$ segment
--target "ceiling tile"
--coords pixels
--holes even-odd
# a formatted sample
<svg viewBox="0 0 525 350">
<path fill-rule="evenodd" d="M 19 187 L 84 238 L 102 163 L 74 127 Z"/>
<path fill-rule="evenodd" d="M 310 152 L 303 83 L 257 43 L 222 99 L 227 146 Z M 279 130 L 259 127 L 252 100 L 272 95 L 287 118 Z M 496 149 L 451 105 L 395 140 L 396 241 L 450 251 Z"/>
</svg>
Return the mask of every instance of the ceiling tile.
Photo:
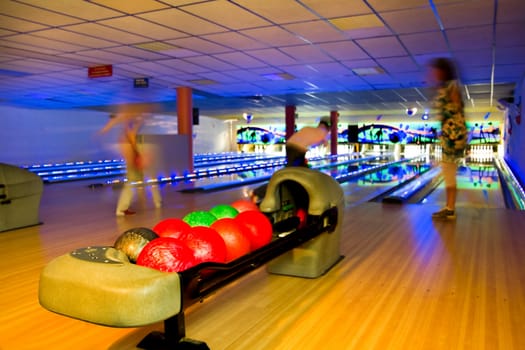
<svg viewBox="0 0 525 350">
<path fill-rule="evenodd" d="M 191 63 L 184 59 L 171 59 L 169 60 L 158 61 L 161 65 L 167 66 L 178 71 L 181 71 L 185 73 L 199 73 L 211 71 L 210 67 L 202 66 L 195 64 Z"/>
<path fill-rule="evenodd" d="M 18 32 L 27 32 L 46 28 L 46 26 L 42 25 L 32 22 L 17 18 L 6 16 L 0 13 L 0 22 L 3 28 L 8 28 L 13 31 Z"/>
<path fill-rule="evenodd" d="M 151 12 L 138 15 L 137 16 L 153 22 L 173 28 L 182 32 L 194 35 L 200 35 L 223 32 L 227 30 L 225 27 L 215 24 L 177 9 L 168 9 L 159 11 Z"/>
<path fill-rule="evenodd" d="M 148 41 L 151 39 L 141 36 L 137 35 L 127 32 L 94 23 L 83 23 L 85 24 L 72 25 L 63 28 L 66 30 L 76 32 L 82 34 L 88 33 L 92 36 L 102 39 L 112 39 L 109 41 L 114 41 L 119 44 L 135 44 Z"/>
<path fill-rule="evenodd" d="M 387 1 L 383 0 L 368 0 L 369 4 L 372 6 L 375 11 L 380 12 L 387 11 L 408 9 L 412 8 L 425 7 L 429 7 L 429 0 L 391 0 Z"/>
<path fill-rule="evenodd" d="M 452 29 L 447 31 L 447 34 L 452 51 L 453 50 L 458 50 L 481 49 L 488 48 L 492 47 L 493 41 L 493 31 L 492 26 L 482 26 L 480 27 L 473 27 L 457 29 Z"/>
<path fill-rule="evenodd" d="M 440 30 L 439 25 L 430 7 L 426 7 L 424 8 L 420 8 L 404 10 L 393 12 L 389 12 L 381 13 L 380 15 L 395 33 L 400 34 L 414 33 Z"/>
<path fill-rule="evenodd" d="M 293 58 L 289 56 L 281 51 L 276 49 L 263 49 L 261 50 L 256 50 L 246 51 L 247 54 L 258 59 L 259 60 L 264 62 L 271 66 L 290 65 L 297 64 L 297 61 Z"/>
<path fill-rule="evenodd" d="M 357 60 L 344 60 L 340 62 L 351 69 L 358 68 L 366 68 L 373 67 L 377 66 L 377 63 L 372 59 L 361 59 Z"/>
<path fill-rule="evenodd" d="M 251 68 L 262 67 L 266 65 L 264 63 L 241 52 L 231 52 L 233 53 L 216 54 L 214 57 L 242 68 Z"/>
<path fill-rule="evenodd" d="M 496 37 L 495 42 L 497 47 L 520 46 L 525 46 L 525 35 L 517 35 L 517 33 L 525 33 L 525 21 L 520 22 L 512 23 L 500 23 L 496 25 Z"/>
<path fill-rule="evenodd" d="M 96 4 L 84 1 L 56 0 L 51 1 L 45 0 L 20 0 L 18 1 L 41 8 L 83 19 L 92 21 L 107 18 L 109 18 L 121 15 L 121 13 Z"/>
<path fill-rule="evenodd" d="M 525 13 L 525 2 L 521 0 L 500 0 L 496 3 L 498 4 L 497 19 L 497 23 L 502 23 L 521 22 L 523 26 L 523 13 Z"/>
<path fill-rule="evenodd" d="M 456 28 L 463 28 L 472 26 L 492 24 L 494 13 L 494 5 L 492 1 L 463 1 L 465 2 L 443 5 L 437 5 L 437 10 L 445 29 Z"/>
<path fill-rule="evenodd" d="M 214 71 L 218 71 L 233 70 L 238 68 L 225 61 L 220 60 L 210 56 L 196 56 L 194 57 L 185 58 L 184 61 L 201 66 L 202 67 L 206 67 L 208 71 L 212 70 Z"/>
<path fill-rule="evenodd" d="M 281 68 L 284 70 L 284 71 L 298 78 L 309 78 L 314 77 L 320 74 L 318 70 L 316 70 L 313 66 L 304 64 L 299 65 L 287 66 Z"/>
<path fill-rule="evenodd" d="M 234 0 L 234 2 L 267 19 L 274 23 L 280 24 L 314 20 L 319 18 L 299 3 L 293 0 L 267 0 L 263 1 L 243 0 Z"/>
<path fill-rule="evenodd" d="M 348 40 L 349 41 L 343 41 L 327 43 L 317 45 L 328 55 L 338 60 L 347 60 L 366 59 L 370 57 L 367 54 L 353 42 Z"/>
<path fill-rule="evenodd" d="M 270 24 L 269 22 L 258 16 L 232 3 L 225 0 L 218 0 L 210 2 L 204 2 L 193 5 L 184 6 L 184 11 L 187 11 L 195 15 L 215 23 L 219 23 L 223 26 L 236 30 L 266 26 Z"/>
<path fill-rule="evenodd" d="M 374 38 L 366 39 L 362 39 L 356 40 L 359 46 L 363 48 L 369 55 L 376 57 L 384 57 L 405 56 L 407 53 L 405 49 L 401 45 L 396 37 L 391 36 L 389 37 Z"/>
<path fill-rule="evenodd" d="M 134 14 L 158 10 L 169 7 L 169 6 L 160 2 L 153 0 L 127 1 L 117 0 L 90 0 L 91 2 L 103 5 L 110 8 L 129 14 Z"/>
<path fill-rule="evenodd" d="M 239 79 L 229 75 L 218 72 L 208 72 L 200 74 L 201 77 L 219 82 L 220 83 L 232 83 L 237 82 L 240 80 Z"/>
<path fill-rule="evenodd" d="M 108 20 L 100 21 L 97 23 L 104 25 L 150 38 L 154 40 L 162 40 L 175 39 L 187 36 L 187 35 L 168 27 L 159 25 L 142 19 L 130 16 L 126 16 Z"/>
<path fill-rule="evenodd" d="M 105 49 L 105 51 L 112 52 L 116 54 L 124 55 L 132 57 L 139 58 L 142 60 L 151 60 L 166 59 L 166 55 L 165 55 L 147 50 L 139 49 L 134 47 L 126 46 L 119 46 Z"/>
<path fill-rule="evenodd" d="M 313 11 L 326 18 L 333 18 L 350 16 L 355 15 L 359 15 L 372 13 L 369 7 L 361 0 L 332 0 L 328 1 L 324 0 L 302 0 L 301 2 L 307 6 Z"/>
<path fill-rule="evenodd" d="M 206 54 L 223 53 L 232 51 L 232 49 L 197 37 L 187 37 L 189 38 L 184 38 L 173 40 L 166 41 L 167 43 L 194 51 Z"/>
<path fill-rule="evenodd" d="M 454 51 L 453 54 L 454 59 L 456 59 L 461 66 L 471 65 L 474 66 L 480 66 L 491 65 L 493 64 L 492 53 L 492 49 L 479 49 L 475 50 L 468 50 Z"/>
<path fill-rule="evenodd" d="M 447 44 L 443 35 L 439 30 L 435 32 L 431 32 L 411 34 L 401 35 L 400 34 L 399 38 L 408 51 L 413 55 L 439 52 L 443 52 L 448 50 Z"/>
<path fill-rule="evenodd" d="M 328 63 L 315 63 L 310 65 L 320 74 L 325 77 L 344 76 L 353 74 L 351 70 L 346 66 L 336 62 L 332 62 Z"/>
<path fill-rule="evenodd" d="M 421 70 L 417 64 L 416 64 L 412 58 L 408 56 L 403 57 L 383 58 L 377 59 L 377 62 L 384 68 L 387 73 L 393 73 L 412 72 Z"/>
<path fill-rule="evenodd" d="M 73 52 L 85 49 L 85 47 L 73 44 L 70 44 L 54 40 L 52 40 L 32 35 L 17 35 L 6 38 L 10 42 L 15 42 L 32 46 L 36 52 L 42 49 L 52 48 L 56 52 Z"/>
<path fill-rule="evenodd" d="M 286 46 L 304 44 L 304 40 L 301 39 L 296 35 L 285 30 L 280 27 L 272 26 L 273 27 L 268 27 L 246 30 L 241 31 L 241 33 L 251 37 L 270 46 L 278 47 L 282 46 Z"/>
<path fill-rule="evenodd" d="M 298 35 L 306 40 L 306 42 L 314 43 L 318 43 L 334 41 L 338 41 L 342 40 L 347 39 L 343 33 L 324 21 L 310 21 L 312 22 L 307 22 L 284 25 L 283 28 Z"/>
<path fill-rule="evenodd" d="M 257 41 L 251 38 L 245 36 L 236 32 L 228 32 L 226 33 L 213 34 L 207 35 L 203 35 L 202 38 L 233 49 L 238 50 L 245 50 L 265 48 L 269 45 Z"/>
<path fill-rule="evenodd" d="M 135 62 L 141 60 L 140 58 L 132 57 L 102 50 L 85 50 L 83 51 L 79 51 L 75 54 L 77 54 L 84 57 L 88 57 L 92 58 L 97 59 L 97 61 L 103 64 L 114 64 Z"/>
<path fill-rule="evenodd" d="M 80 19 L 37 8 L 32 6 L 11 1 L 3 1 L 0 10 L 2 14 L 23 19 L 31 18 L 34 22 L 51 26 L 60 26 L 82 22 L 82 20 Z"/>
<path fill-rule="evenodd" d="M 281 48 L 281 50 L 298 61 L 301 62 L 309 63 L 328 62 L 332 61 L 327 55 L 317 48 L 311 45 L 302 45 L 298 46 L 288 47 Z"/>
<path fill-rule="evenodd" d="M 33 35 L 44 38 L 66 42 L 77 45 L 80 45 L 91 48 L 105 48 L 115 46 L 115 43 L 101 39 L 90 36 L 64 30 L 60 29 L 48 29 L 50 30 L 45 30 L 34 32 Z"/>
<path fill-rule="evenodd" d="M 517 46 L 515 47 L 511 47 L 499 48 L 496 52 L 496 60 L 497 64 L 520 64 L 525 63 L 525 46 Z"/>
</svg>

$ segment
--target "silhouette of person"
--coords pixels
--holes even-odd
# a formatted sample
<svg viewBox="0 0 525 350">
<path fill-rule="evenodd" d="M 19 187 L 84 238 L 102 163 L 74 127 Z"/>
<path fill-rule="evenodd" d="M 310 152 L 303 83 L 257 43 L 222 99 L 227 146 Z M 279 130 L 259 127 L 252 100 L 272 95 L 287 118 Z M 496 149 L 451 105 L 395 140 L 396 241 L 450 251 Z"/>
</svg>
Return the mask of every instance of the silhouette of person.
<svg viewBox="0 0 525 350">
<path fill-rule="evenodd" d="M 437 93 L 434 99 L 434 104 L 438 111 L 441 122 L 441 135 L 442 157 L 441 166 L 445 183 L 446 199 L 446 204 L 444 208 L 432 214 L 433 218 L 450 219 L 456 218 L 455 206 L 457 193 L 457 180 L 456 180 L 458 164 L 459 160 L 464 157 L 464 153 L 467 145 L 468 137 L 468 133 L 464 115 L 464 106 L 460 88 L 457 80 L 458 78 L 453 62 L 445 58 L 436 58 L 429 63 L 431 76 L 437 88 Z"/>
<path fill-rule="evenodd" d="M 118 139 L 119 149 L 126 165 L 126 174 L 127 180 L 123 187 L 117 203 L 116 212 L 117 216 L 135 215 L 134 211 L 130 209 L 131 204 L 134 198 L 134 188 L 130 183 L 144 181 L 144 166 L 145 164 L 143 156 L 139 150 L 137 142 L 137 136 L 138 132 L 142 126 L 144 121 L 142 116 L 135 114 L 118 114 L 116 115 L 111 115 L 110 119 L 100 131 L 101 135 L 120 125 L 121 129 Z M 162 204 L 161 196 L 158 187 L 154 186 L 152 189 L 152 194 L 155 207 L 160 208 Z"/>
</svg>

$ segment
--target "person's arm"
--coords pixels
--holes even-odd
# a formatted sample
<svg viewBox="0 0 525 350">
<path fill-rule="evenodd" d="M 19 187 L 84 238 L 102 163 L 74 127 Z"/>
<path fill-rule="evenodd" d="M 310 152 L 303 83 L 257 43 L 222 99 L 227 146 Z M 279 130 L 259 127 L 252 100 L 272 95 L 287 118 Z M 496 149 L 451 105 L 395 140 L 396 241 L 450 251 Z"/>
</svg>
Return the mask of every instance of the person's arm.
<svg viewBox="0 0 525 350">
<path fill-rule="evenodd" d="M 102 134 L 106 133 L 116 125 L 122 121 L 123 117 L 122 115 L 117 115 L 115 116 L 111 116 L 107 123 L 105 124 L 103 128 L 99 130 L 99 133 Z"/>
</svg>

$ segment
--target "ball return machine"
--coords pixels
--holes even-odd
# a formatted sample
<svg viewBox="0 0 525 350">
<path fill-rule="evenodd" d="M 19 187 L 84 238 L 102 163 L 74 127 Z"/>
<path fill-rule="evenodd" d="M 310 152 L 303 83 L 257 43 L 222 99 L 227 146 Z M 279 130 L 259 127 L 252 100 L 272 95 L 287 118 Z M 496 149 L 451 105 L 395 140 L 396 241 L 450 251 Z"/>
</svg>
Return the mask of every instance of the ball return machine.
<svg viewBox="0 0 525 350">
<path fill-rule="evenodd" d="M 187 307 L 202 300 L 211 293 L 265 264 L 269 273 L 309 278 L 317 278 L 324 274 L 342 258 L 339 252 L 344 203 L 343 192 L 338 182 L 328 175 L 308 168 L 288 167 L 275 172 L 268 184 L 266 195 L 258 207 L 270 218 L 273 224 L 274 236 L 269 244 L 226 264 L 206 262 L 181 272 L 168 273 L 132 264 L 124 253 L 109 246 L 97 246 L 81 248 L 56 258 L 46 265 L 41 273 L 39 285 L 39 303 L 48 310 L 69 317 L 96 324 L 112 327 L 140 327 L 164 321 L 164 332 L 156 331 L 147 335 L 137 346 L 143 349 L 159 350 L 164 349 L 191 350 L 210 349 L 205 342 L 190 339 L 186 337 L 184 312 Z M 301 224 L 296 214 L 299 207 L 307 211 L 306 222 Z"/>
</svg>

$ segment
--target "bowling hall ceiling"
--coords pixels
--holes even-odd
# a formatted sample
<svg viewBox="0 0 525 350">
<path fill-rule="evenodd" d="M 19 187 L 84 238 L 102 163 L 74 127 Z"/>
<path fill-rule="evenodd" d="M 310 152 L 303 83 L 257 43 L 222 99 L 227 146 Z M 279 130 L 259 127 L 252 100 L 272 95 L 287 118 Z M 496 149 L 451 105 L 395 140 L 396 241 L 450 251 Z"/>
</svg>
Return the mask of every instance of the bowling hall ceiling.
<svg viewBox="0 0 525 350">
<path fill-rule="evenodd" d="M 426 81 L 426 63 L 433 57 L 450 57 L 458 64 L 466 105 L 470 113 L 480 115 L 497 110 L 499 99 L 512 96 L 515 85 L 522 80 L 525 69 L 525 1 L 520 0 L 134 0 L 0 0 L 0 105 L 26 108 L 115 110 L 120 105 L 142 105 L 160 112 L 175 112 L 176 88 L 184 85 L 193 88 L 193 103 L 203 115 L 220 118 L 239 118 L 243 112 L 255 115 L 283 117 L 285 104 L 296 104 L 298 115 L 316 116 L 337 109 L 342 116 L 363 115 L 402 115 L 407 107 L 429 108 L 432 92 Z M 89 67 L 105 66 L 105 73 L 111 64 L 111 76 L 88 77 Z M 148 83 L 148 87 L 134 87 L 135 79 Z"/>
</svg>

